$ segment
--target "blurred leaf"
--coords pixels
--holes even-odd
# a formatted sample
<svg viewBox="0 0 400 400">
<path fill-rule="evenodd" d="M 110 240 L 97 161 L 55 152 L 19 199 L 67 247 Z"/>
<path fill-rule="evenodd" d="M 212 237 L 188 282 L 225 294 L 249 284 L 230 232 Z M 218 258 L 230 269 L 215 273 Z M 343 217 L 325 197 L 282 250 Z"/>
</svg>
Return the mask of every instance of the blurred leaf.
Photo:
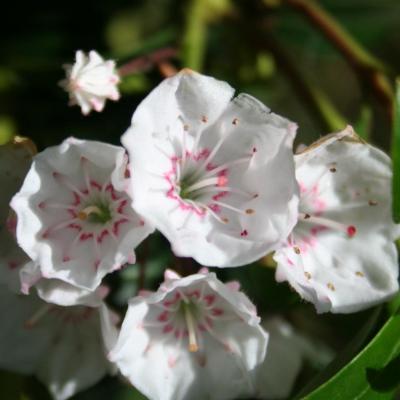
<svg viewBox="0 0 400 400">
<path fill-rule="evenodd" d="M 123 77 L 119 88 L 121 92 L 126 94 L 130 94 L 138 92 L 143 92 L 149 89 L 150 85 L 151 85 L 149 80 L 145 74 L 139 73 L 134 74 Z"/>
<path fill-rule="evenodd" d="M 400 376 L 398 372 L 400 364 L 400 315 L 398 312 L 392 316 L 369 344 L 349 363 L 338 373 L 313 392 L 304 398 L 306 400 L 344 400 L 355 399 L 359 400 L 384 399 L 392 399 L 396 388 L 400 385 Z"/>
<path fill-rule="evenodd" d="M 345 128 L 347 124 L 346 120 L 342 116 L 331 101 L 319 88 L 310 86 L 310 89 L 315 102 L 318 107 L 319 111 L 323 117 L 330 131 L 333 132 L 341 130 Z"/>
<path fill-rule="evenodd" d="M 12 70 L 7 68 L 1 67 L 0 68 L 0 91 L 4 91 L 9 89 L 16 85 L 18 82 L 18 77 L 16 73 Z"/>
<path fill-rule="evenodd" d="M 400 223 L 400 79 L 398 78 L 396 82 L 396 92 L 394 104 L 394 120 L 392 138 L 392 150 L 393 172 L 393 216 L 396 223 Z"/>
<path fill-rule="evenodd" d="M 201 71 L 203 66 L 203 62 L 206 44 L 207 24 L 206 19 L 207 9 L 207 2 L 202 0 L 191 0 L 187 11 L 186 12 L 187 17 L 186 22 L 186 26 L 183 45 L 183 63 L 184 67 L 191 68 L 197 71 Z"/>
<path fill-rule="evenodd" d="M 357 134 L 363 139 L 367 141 L 368 141 L 370 136 L 372 125 L 372 111 L 370 107 L 366 105 L 362 106 L 360 115 L 354 126 L 354 128 Z"/>
<path fill-rule="evenodd" d="M 15 136 L 16 132 L 16 128 L 14 123 L 12 119 L 6 116 L 4 116 L 0 115 L 0 145 L 7 143 Z"/>
<path fill-rule="evenodd" d="M 3 399 L 12 400 L 20 400 L 24 399 L 29 400 L 23 394 L 23 385 L 25 377 L 14 373 L 4 371 L 0 371 L 1 395 Z"/>
</svg>

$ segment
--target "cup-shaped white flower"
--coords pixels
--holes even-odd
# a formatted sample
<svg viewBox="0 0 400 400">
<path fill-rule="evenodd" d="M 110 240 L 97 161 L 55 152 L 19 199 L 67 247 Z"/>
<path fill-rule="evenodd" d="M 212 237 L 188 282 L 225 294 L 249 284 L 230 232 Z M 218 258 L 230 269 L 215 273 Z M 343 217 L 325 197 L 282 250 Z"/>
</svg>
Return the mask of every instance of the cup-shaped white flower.
<svg viewBox="0 0 400 400">
<path fill-rule="evenodd" d="M 27 295 L 31 292 L 31 288 L 34 288 L 38 296 L 46 302 L 62 306 L 70 306 L 83 305 L 92 307 L 96 307 L 100 305 L 109 292 L 109 288 L 101 284 L 96 290 L 90 290 L 79 287 L 63 281 L 59 279 L 49 279 L 43 278 L 40 268 L 40 266 L 31 261 L 15 272 L 19 272 L 20 292 Z"/>
<path fill-rule="evenodd" d="M 106 374 L 114 371 L 114 367 L 109 363 L 106 357 L 108 346 L 112 344 L 117 336 L 117 331 L 112 322 L 113 316 L 104 304 L 97 308 L 84 307 L 80 306 L 72 307 L 61 307 L 48 304 L 42 301 L 35 296 L 21 296 L 13 294 L 0 285 L 0 313 L 3 321 L 0 331 L 0 368 L 25 374 L 33 374 L 46 385 L 56 400 L 63 400 L 95 384 Z"/>
<path fill-rule="evenodd" d="M 83 51 L 77 51 L 74 65 L 65 65 L 66 75 L 66 79 L 59 83 L 69 93 L 70 101 L 70 105 L 79 105 L 83 114 L 88 115 L 92 109 L 99 112 L 103 110 L 106 99 L 117 101 L 120 97 L 117 85 L 120 81 L 115 65 L 115 61 L 111 60 L 104 60 L 97 52 L 92 50 L 87 56 Z"/>
<path fill-rule="evenodd" d="M 260 327 L 254 306 L 244 294 L 238 291 L 237 283 L 224 284 L 216 278 L 215 274 L 205 271 L 183 278 L 167 269 L 166 279 L 157 292 L 133 298 L 129 303 L 128 310 L 116 345 L 110 354 L 110 359 L 115 362 L 122 373 L 142 392 L 151 399 L 164 400 L 175 400 L 232 399 L 241 394 L 246 386 L 251 392 L 252 382 L 250 373 L 265 357 L 268 334 Z"/>
<path fill-rule="evenodd" d="M 34 145 L 29 139 L 20 137 L 15 137 L 12 142 L 0 146 L 0 184 L 2 191 L 0 199 L 0 284 L 5 284 L 10 289 L 18 292 L 20 287 L 18 276 L 18 271 L 29 259 L 17 244 L 15 239 L 16 217 L 10 208 L 9 203 L 11 199 L 19 189 L 31 164 L 32 156 L 36 153 L 36 149 Z"/>
<path fill-rule="evenodd" d="M 70 137 L 59 146 L 49 148 L 37 155 L 20 191 L 13 198 L 11 204 L 17 215 L 17 238 L 20 245 L 36 265 L 40 265 L 42 276 L 46 278 L 56 278 L 77 286 L 91 290 L 96 288 L 105 274 L 117 269 L 127 262 L 135 262 L 134 248 L 153 230 L 130 206 L 130 199 L 124 190 L 126 166 L 126 156 L 123 148 L 99 142 L 78 140 Z"/>
<path fill-rule="evenodd" d="M 330 312 L 346 313 L 358 311 L 384 301 L 398 291 L 398 266 L 397 252 L 394 243 L 396 228 L 391 217 L 391 165 L 389 157 L 376 148 L 363 142 L 353 131 L 350 126 L 343 131 L 326 137 L 295 156 L 296 166 L 296 174 L 300 189 L 299 221 L 284 247 L 275 253 L 274 257 L 278 264 L 276 276 L 279 281 L 286 280 L 304 299 L 314 303 L 318 312 Z"/>
<path fill-rule="evenodd" d="M 222 267 L 243 265 L 254 261 L 275 248 L 284 241 L 297 220 L 297 186 L 295 181 L 292 142 L 295 135 L 296 125 L 273 113 L 253 97 L 242 94 L 232 100 L 234 90 L 226 83 L 186 69 L 177 75 L 162 82 L 139 106 L 133 116 L 131 126 L 121 139 L 131 158 L 131 165 L 135 178 L 130 189 L 135 209 L 150 220 L 169 240 L 175 253 L 180 256 L 192 257 L 202 264 Z"/>
</svg>

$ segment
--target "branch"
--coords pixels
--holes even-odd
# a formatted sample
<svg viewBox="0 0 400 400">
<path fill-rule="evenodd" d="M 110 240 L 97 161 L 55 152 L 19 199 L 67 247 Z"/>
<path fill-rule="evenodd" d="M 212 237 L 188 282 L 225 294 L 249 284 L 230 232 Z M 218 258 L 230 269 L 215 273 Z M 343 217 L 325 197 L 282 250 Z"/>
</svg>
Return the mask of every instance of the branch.
<svg viewBox="0 0 400 400">
<path fill-rule="evenodd" d="M 392 120 L 393 116 L 392 107 L 394 95 L 392 87 L 386 75 L 387 71 L 383 63 L 372 55 L 355 40 L 351 36 L 343 27 L 313 0 L 284 0 L 282 1 L 304 14 L 313 25 L 341 52 L 348 62 L 356 71 L 363 82 L 382 103 L 389 119 Z"/>
</svg>

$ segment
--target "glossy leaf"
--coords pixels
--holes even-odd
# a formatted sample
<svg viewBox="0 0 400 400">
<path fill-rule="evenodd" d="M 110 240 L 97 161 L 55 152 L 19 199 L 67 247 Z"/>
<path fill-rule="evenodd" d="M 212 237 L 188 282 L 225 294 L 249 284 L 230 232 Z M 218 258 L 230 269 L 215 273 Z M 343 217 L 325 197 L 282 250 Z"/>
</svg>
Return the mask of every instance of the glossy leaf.
<svg viewBox="0 0 400 400">
<path fill-rule="evenodd" d="M 359 400 L 384 399 L 392 399 L 396 390 L 400 385 L 400 376 L 398 372 L 400 367 L 400 313 L 397 311 L 386 323 L 370 343 L 348 364 L 343 369 L 313 392 L 304 398 L 306 400 L 321 400 L 325 399 L 336 400 L 342 400 L 355 399 Z"/>
</svg>

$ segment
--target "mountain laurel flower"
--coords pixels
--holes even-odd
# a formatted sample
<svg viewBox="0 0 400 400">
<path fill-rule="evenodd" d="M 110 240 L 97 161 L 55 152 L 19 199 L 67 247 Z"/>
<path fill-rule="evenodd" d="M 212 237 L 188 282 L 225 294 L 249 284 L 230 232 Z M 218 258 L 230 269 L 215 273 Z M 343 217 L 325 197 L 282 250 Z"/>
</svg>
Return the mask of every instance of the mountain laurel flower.
<svg viewBox="0 0 400 400">
<path fill-rule="evenodd" d="M 114 372 L 114 368 L 108 361 L 106 355 L 108 346 L 115 342 L 117 334 L 115 315 L 103 304 L 96 308 L 79 306 L 73 307 L 61 307 L 45 303 L 34 295 L 26 296 L 19 296 L 0 286 L 0 314 L 3 320 L 0 332 L 0 368 L 24 374 L 34 374 L 49 390 L 56 400 L 64 400 L 93 385 L 108 373 Z"/>
<path fill-rule="evenodd" d="M 240 395 L 246 386 L 251 393 L 253 384 L 250 372 L 265 358 L 268 337 L 267 333 L 262 329 L 254 306 L 244 294 L 239 291 L 239 284 L 235 282 L 224 284 L 216 278 L 215 274 L 203 269 L 199 273 L 182 278 L 170 269 L 165 272 L 165 280 L 156 293 L 146 292 L 130 301 L 116 346 L 111 350 L 109 357 L 132 384 L 150 399 L 165 400 L 174 400 L 233 399 Z"/>
<path fill-rule="evenodd" d="M 85 305 L 91 307 L 98 307 L 109 293 L 109 289 L 107 286 L 101 285 L 94 291 L 75 286 L 58 279 L 44 279 L 40 270 L 40 266 L 31 261 L 25 264 L 19 271 L 20 293 L 27 295 L 31 293 L 31 288 L 34 288 L 38 296 L 46 302 L 62 306 L 66 306 Z"/>
<path fill-rule="evenodd" d="M 20 287 L 18 271 L 29 259 L 25 253 L 20 249 L 15 238 L 16 216 L 9 206 L 10 201 L 20 187 L 30 167 L 33 155 L 37 152 L 35 146 L 29 139 L 21 137 L 15 137 L 12 142 L 0 146 L 0 185 L 2 189 L 2 193 L 0 197 L 0 284 L 4 284 L 11 290 L 18 292 Z"/>
<path fill-rule="evenodd" d="M 18 242 L 34 263 L 40 266 L 42 277 L 49 279 L 58 279 L 79 287 L 93 290 L 98 287 L 104 275 L 117 269 L 126 263 L 135 263 L 134 249 L 153 229 L 130 208 L 130 200 L 124 189 L 126 185 L 126 155 L 123 148 L 99 142 L 68 138 L 60 145 L 47 149 L 36 156 L 21 189 L 13 198 L 11 204 L 18 217 L 16 231 Z"/>
<path fill-rule="evenodd" d="M 59 83 L 69 93 L 70 101 L 70 105 L 79 105 L 83 114 L 86 115 L 93 109 L 98 112 L 102 111 L 104 107 L 106 99 L 114 100 L 115 101 L 119 100 L 120 96 L 117 86 L 120 81 L 114 61 L 110 60 L 105 61 L 97 52 L 92 50 L 87 56 L 83 51 L 77 51 L 74 65 L 65 65 L 66 74 L 67 78 Z"/>
<path fill-rule="evenodd" d="M 276 275 L 278 281 L 286 280 L 305 300 L 313 302 L 318 312 L 350 313 L 358 311 L 387 300 L 398 291 L 398 258 L 394 241 L 399 228 L 393 222 L 391 212 L 391 183 L 392 175 L 390 159 L 386 154 L 374 147 L 363 142 L 353 131 L 351 127 L 347 127 L 343 132 L 326 136 L 296 156 L 296 174 L 300 189 L 299 220 L 285 245 L 275 253 L 274 257 L 278 264 Z"/>
<path fill-rule="evenodd" d="M 287 237 L 297 220 L 298 190 L 295 178 L 292 145 L 297 125 L 275 114 L 251 96 L 242 94 L 232 100 L 234 89 L 224 82 L 188 70 L 184 70 L 173 77 L 165 80 L 147 96 L 134 113 L 131 126 L 123 136 L 122 141 L 130 156 L 130 166 L 136 177 L 130 187 L 134 208 L 166 236 L 172 244 L 173 251 L 179 256 L 192 257 L 203 265 L 223 267 L 244 265 L 254 261 L 279 246 Z"/>
</svg>

